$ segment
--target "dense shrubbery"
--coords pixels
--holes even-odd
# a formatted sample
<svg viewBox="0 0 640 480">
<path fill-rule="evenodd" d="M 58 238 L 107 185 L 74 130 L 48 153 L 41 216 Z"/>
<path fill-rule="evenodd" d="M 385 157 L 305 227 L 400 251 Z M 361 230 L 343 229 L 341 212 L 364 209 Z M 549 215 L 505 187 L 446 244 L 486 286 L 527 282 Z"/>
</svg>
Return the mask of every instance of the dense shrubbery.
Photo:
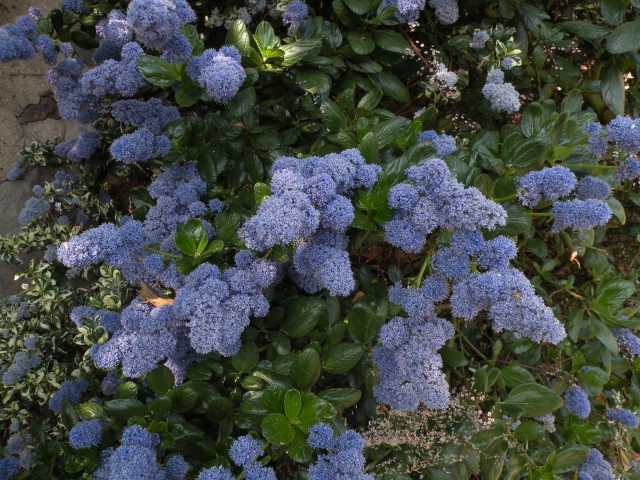
<svg viewBox="0 0 640 480">
<path fill-rule="evenodd" d="M 602 1 L 600 6 L 527 1 L 385 0 L 195 2 L 181 0 L 67 1 L 45 17 L 37 8 L 0 30 L 0 61 L 43 56 L 61 117 L 81 123 L 78 139 L 26 148 L 7 176 L 17 182 L 27 169 L 47 164 L 60 168 L 54 180 L 38 186 L 20 214 L 21 233 L 0 239 L 0 258 L 15 262 L 29 249 L 44 252 L 20 274 L 24 292 L 2 305 L 0 415 L 5 439 L 0 478 L 188 479 L 549 478 L 640 478 L 637 410 L 640 400 L 637 281 L 640 126 L 636 120 L 639 31 L 636 1 Z"/>
</svg>

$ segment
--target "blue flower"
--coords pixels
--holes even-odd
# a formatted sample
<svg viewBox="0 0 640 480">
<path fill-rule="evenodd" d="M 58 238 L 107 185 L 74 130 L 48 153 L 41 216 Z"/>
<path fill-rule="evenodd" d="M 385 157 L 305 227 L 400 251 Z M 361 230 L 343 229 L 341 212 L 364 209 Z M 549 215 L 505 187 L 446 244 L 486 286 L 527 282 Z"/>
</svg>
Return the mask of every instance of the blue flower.
<svg viewBox="0 0 640 480">
<path fill-rule="evenodd" d="M 579 199 L 585 200 L 590 198 L 598 200 L 606 200 L 611 194 L 611 188 L 607 183 L 600 179 L 591 176 L 587 176 L 582 178 L 579 182 L 574 195 Z"/>
<path fill-rule="evenodd" d="M 633 157 L 629 157 L 626 161 L 619 166 L 615 173 L 615 177 L 617 181 L 622 182 L 626 180 L 634 180 L 640 178 L 640 162 L 637 158 Z"/>
<path fill-rule="evenodd" d="M 124 430 L 122 435 L 121 442 L 123 446 L 137 446 L 152 449 L 156 448 L 160 443 L 160 438 L 158 434 L 149 432 L 143 427 L 138 425 L 132 425 Z"/>
<path fill-rule="evenodd" d="M 18 459 L 12 456 L 8 456 L 0 460 L 0 480 L 10 480 L 14 478 L 19 473 L 20 469 L 20 465 Z"/>
<path fill-rule="evenodd" d="M 309 430 L 309 434 L 307 440 L 310 446 L 316 449 L 327 449 L 334 435 L 333 429 L 326 423 L 321 422 L 312 426 Z"/>
<path fill-rule="evenodd" d="M 554 201 L 562 197 L 568 196 L 574 189 L 577 183 L 577 178 L 567 167 L 555 166 L 553 167 L 548 167 L 538 171 L 533 171 L 520 178 L 517 182 L 518 198 L 523 205 L 527 207 L 534 207 L 542 200 Z"/>
<path fill-rule="evenodd" d="M 637 416 L 632 412 L 628 410 L 620 408 L 617 409 L 609 408 L 607 414 L 610 420 L 617 422 L 626 427 L 630 428 L 634 428 L 638 426 L 639 420 Z"/>
<path fill-rule="evenodd" d="M 235 480 L 235 478 L 231 472 L 227 469 L 222 467 L 212 467 L 201 471 L 196 480 Z"/>
<path fill-rule="evenodd" d="M 47 200 L 31 197 L 26 201 L 24 206 L 18 216 L 18 222 L 22 225 L 26 225 L 43 216 L 51 210 L 51 205 Z"/>
<path fill-rule="evenodd" d="M 133 0 L 129 5 L 127 12 L 127 19 L 136 34 L 136 39 L 149 48 L 161 51 L 167 43 L 176 37 L 181 35 L 181 26 L 195 20 L 195 14 L 186 2 L 182 1 L 162 0 Z"/>
<path fill-rule="evenodd" d="M 605 203 L 599 200 L 588 199 L 586 200 L 574 200 L 563 202 L 554 202 L 552 206 L 551 212 L 554 218 L 552 229 L 555 232 L 569 228 L 576 230 L 587 230 L 599 226 L 605 225 L 611 217 L 612 213 L 610 207 Z"/>
<path fill-rule="evenodd" d="M 436 17 L 441 24 L 446 25 L 450 25 L 454 23 L 458 20 L 459 14 L 458 0 L 430 0 L 429 5 L 434 8 Z"/>
<path fill-rule="evenodd" d="M 614 328 L 610 331 L 613 333 L 619 348 L 628 354 L 635 357 L 640 355 L 640 340 L 630 329 L 626 328 Z"/>
<path fill-rule="evenodd" d="M 613 480 L 615 479 L 611 465 L 605 460 L 600 452 L 596 449 L 592 448 L 588 456 L 578 467 L 578 480 Z"/>
<path fill-rule="evenodd" d="M 81 0 L 62 0 L 61 2 L 61 6 L 62 10 L 67 11 L 69 11 L 75 13 L 81 13 L 83 10 L 83 1 Z"/>
<path fill-rule="evenodd" d="M 247 467 L 255 463 L 259 457 L 263 455 L 263 443 L 249 436 L 243 436 L 235 439 L 229 451 L 229 458 L 237 465 L 243 467 Z"/>
<path fill-rule="evenodd" d="M 167 480 L 184 480 L 185 477 L 190 467 L 189 466 L 182 455 L 176 455 L 167 460 L 165 465 L 166 469 Z"/>
<path fill-rule="evenodd" d="M 20 351 L 16 353 L 12 362 L 2 374 L 2 383 L 6 385 L 13 385 L 20 381 L 27 373 L 40 365 L 42 359 L 37 355 L 29 355 L 28 353 Z"/>
<path fill-rule="evenodd" d="M 606 136 L 601 135 L 602 129 L 602 125 L 598 122 L 591 122 L 585 126 L 584 131 L 586 133 L 589 135 L 587 147 L 587 152 L 597 155 L 603 155 L 608 150 L 607 140 Z"/>
<path fill-rule="evenodd" d="M 565 392 L 564 399 L 564 407 L 571 413 L 582 419 L 587 418 L 591 410 L 591 406 L 587 394 L 579 386 L 573 385 Z"/>
<path fill-rule="evenodd" d="M 483 95 L 490 103 L 492 109 L 498 112 L 513 113 L 520 109 L 519 95 L 512 84 L 504 81 L 504 74 L 500 70 L 494 69 L 488 73 L 486 83 L 482 90 Z M 448 0 L 443 1 L 448 2 Z"/>
<path fill-rule="evenodd" d="M 93 419 L 95 420 L 82 421 L 76 424 L 71 430 L 69 434 L 69 440 L 73 448 L 78 449 L 90 448 L 90 447 L 98 445 L 102 437 L 102 425 L 101 421 Z"/>
<path fill-rule="evenodd" d="M 640 150 L 640 119 L 634 119 L 628 116 L 617 116 L 606 126 L 606 130 L 609 136 L 609 140 L 614 143 L 615 147 L 627 153 L 632 154 L 638 153 Z"/>
<path fill-rule="evenodd" d="M 431 141 L 434 145 L 436 149 L 436 153 L 437 157 L 442 158 L 450 154 L 454 153 L 457 149 L 454 138 L 445 134 L 438 135 L 434 130 L 429 130 L 424 132 L 418 137 L 417 141 Z"/>
<path fill-rule="evenodd" d="M 473 34 L 473 38 L 471 44 L 471 48 L 478 50 L 484 48 L 486 42 L 490 39 L 490 35 L 486 31 L 482 30 L 475 30 Z"/>
<path fill-rule="evenodd" d="M 60 386 L 59 390 L 54 393 L 50 398 L 49 403 L 49 407 L 54 413 L 58 414 L 62 412 L 62 406 L 64 399 L 73 405 L 79 403 L 81 397 L 88 387 L 87 381 L 83 379 L 76 379 L 74 380 L 68 380 L 63 382 Z"/>
<path fill-rule="evenodd" d="M 308 15 L 308 7 L 303 1 L 297 0 L 292 0 L 287 6 L 283 14 L 282 19 L 284 24 L 289 26 L 289 34 L 291 35 L 305 23 Z"/>
<path fill-rule="evenodd" d="M 504 58 L 501 62 L 501 66 L 504 70 L 508 71 L 512 69 L 515 65 L 515 61 L 513 58 L 507 57 L 508 58 Z"/>
<path fill-rule="evenodd" d="M 309 480 L 334 480 L 338 479 L 361 480 L 373 480 L 372 476 L 364 473 L 364 469 L 366 462 L 363 453 L 365 443 L 363 438 L 354 431 L 349 430 L 330 440 L 327 445 L 321 447 L 310 444 L 316 448 L 322 449 L 328 452 L 319 454 L 316 463 L 309 466 Z M 313 426 L 312 431 L 324 430 L 323 435 L 328 434 L 325 423 L 321 427 Z"/>
<path fill-rule="evenodd" d="M 199 56 L 192 58 L 187 67 L 187 72 L 190 77 L 201 85 L 212 99 L 218 103 L 225 104 L 229 102 L 238 92 L 246 77 L 246 74 L 234 51 L 229 49 L 217 52 L 211 49 L 205 51 Z"/>
</svg>

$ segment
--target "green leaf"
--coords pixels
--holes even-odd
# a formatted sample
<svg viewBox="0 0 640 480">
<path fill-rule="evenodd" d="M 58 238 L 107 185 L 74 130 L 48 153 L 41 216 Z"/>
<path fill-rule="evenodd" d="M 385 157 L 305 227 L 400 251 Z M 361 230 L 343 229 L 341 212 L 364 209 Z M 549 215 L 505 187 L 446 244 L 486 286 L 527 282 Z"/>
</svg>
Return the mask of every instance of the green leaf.
<svg viewBox="0 0 640 480">
<path fill-rule="evenodd" d="M 238 352 L 232 357 L 231 362 L 235 370 L 240 373 L 247 373 L 253 370 L 256 366 L 258 364 L 259 358 L 258 348 L 255 343 L 244 343 Z"/>
<path fill-rule="evenodd" d="M 399 33 L 393 30 L 378 30 L 380 31 L 375 31 L 373 37 L 376 44 L 382 49 L 396 53 L 403 54 L 411 47 L 408 41 Z"/>
<path fill-rule="evenodd" d="M 262 403 L 267 410 L 274 413 L 285 413 L 284 406 L 285 398 L 287 390 L 285 390 L 274 385 L 271 385 L 265 389 L 261 398 Z"/>
<path fill-rule="evenodd" d="M 624 302 L 629 298 L 635 294 L 636 290 L 633 282 L 619 278 L 610 278 L 603 281 L 598 284 L 594 298 L 594 301 L 600 305 L 610 309 L 615 310 L 623 306 Z"/>
<path fill-rule="evenodd" d="M 372 133 L 378 142 L 378 149 L 380 150 L 391 144 L 398 137 L 407 124 L 400 118 L 394 118 L 389 120 L 381 122 L 373 126 L 370 133 Z"/>
<path fill-rule="evenodd" d="M 161 396 L 151 401 L 147 406 L 148 411 L 152 418 L 158 420 L 160 419 L 171 410 L 172 404 L 170 399 L 165 396 Z"/>
<path fill-rule="evenodd" d="M 296 83 L 305 91 L 315 94 L 325 94 L 329 92 L 331 88 L 331 78 L 325 73 L 316 69 L 300 69 L 296 75 Z"/>
<path fill-rule="evenodd" d="M 624 112 L 625 96 L 623 72 L 613 65 L 609 65 L 602 73 L 601 78 L 601 92 L 603 99 L 608 107 L 614 115 L 622 115 Z"/>
<path fill-rule="evenodd" d="M 362 395 L 360 390 L 353 388 L 329 388 L 318 393 L 318 397 L 329 402 L 338 410 L 344 409 L 355 405 L 360 399 Z"/>
<path fill-rule="evenodd" d="M 254 37 L 257 41 L 256 42 L 262 54 L 263 50 L 270 49 L 276 47 L 276 36 L 272 26 L 269 22 L 263 21 L 257 26 Z"/>
<path fill-rule="evenodd" d="M 254 185 L 254 198 L 256 206 L 260 206 L 264 199 L 271 194 L 271 190 L 269 185 L 259 182 Z"/>
<path fill-rule="evenodd" d="M 188 24 L 183 27 L 183 32 L 185 36 L 189 42 L 192 46 L 192 50 L 191 55 L 196 56 L 200 55 L 204 49 L 204 43 L 200 37 L 200 35 L 197 30 L 196 25 Z"/>
<path fill-rule="evenodd" d="M 358 15 L 364 15 L 368 13 L 373 7 L 375 3 L 371 0 L 346 0 L 344 3 L 348 6 L 351 11 Z"/>
<path fill-rule="evenodd" d="M 357 55 L 367 55 L 375 50 L 375 43 L 370 35 L 362 31 L 350 30 L 347 34 L 347 40 L 349 44 L 353 50 Z"/>
<path fill-rule="evenodd" d="M 301 410 L 302 402 L 300 391 L 292 389 L 287 391 L 284 399 L 284 407 L 287 418 L 292 419 L 297 417 Z"/>
<path fill-rule="evenodd" d="M 108 416 L 120 419 L 127 419 L 134 416 L 144 416 L 147 412 L 146 406 L 138 400 L 134 399 L 118 399 L 114 400 L 105 401 L 104 407 L 104 411 Z"/>
<path fill-rule="evenodd" d="M 590 448 L 584 445 L 571 445 L 573 446 L 566 447 L 556 452 L 553 467 L 554 472 L 562 474 L 563 473 L 574 472 L 577 466 L 587 458 L 590 452 Z"/>
<path fill-rule="evenodd" d="M 327 401 L 317 397 L 310 393 L 305 393 L 302 398 L 302 406 L 298 418 L 301 424 L 302 428 L 306 431 L 318 422 L 324 422 L 331 423 L 335 418 L 337 414 L 336 410 L 332 404 Z"/>
<path fill-rule="evenodd" d="M 147 378 L 149 388 L 155 393 L 160 394 L 164 394 L 173 387 L 175 380 L 172 371 L 167 367 L 163 365 L 160 365 L 149 374 Z"/>
<path fill-rule="evenodd" d="M 405 103 L 410 102 L 410 94 L 408 90 L 398 77 L 388 72 L 385 72 L 374 75 L 383 91 L 383 92 L 395 100 Z"/>
<path fill-rule="evenodd" d="M 298 297 L 287 303 L 282 327 L 282 331 L 287 334 L 291 339 L 300 338 L 309 334 L 315 327 L 325 314 L 326 304 L 321 298 L 315 297 Z"/>
<path fill-rule="evenodd" d="M 180 86 L 175 93 L 175 99 L 179 106 L 184 107 L 190 107 L 196 104 L 200 97 L 202 92 L 196 85 L 189 77 L 186 76 L 181 79 Z"/>
<path fill-rule="evenodd" d="M 178 225 L 174 239 L 177 247 L 185 254 L 191 256 L 196 256 L 202 253 L 206 248 L 208 244 L 208 232 L 200 220 L 192 219 L 185 223 Z"/>
<path fill-rule="evenodd" d="M 94 49 L 94 48 L 98 47 L 99 43 L 90 35 L 83 31 L 78 30 L 71 32 L 71 40 L 77 45 L 82 48 L 86 50 Z"/>
<path fill-rule="evenodd" d="M 180 387 L 174 388 L 167 392 L 167 395 L 172 403 L 172 411 L 179 413 L 183 413 L 192 409 L 196 404 L 198 397 L 197 391 L 188 385 L 181 385 Z"/>
<path fill-rule="evenodd" d="M 442 358 L 443 362 L 446 367 L 456 368 L 461 367 L 468 365 L 468 361 L 465 357 L 463 353 L 458 350 L 448 347 L 444 347 L 439 350 L 439 352 Z"/>
<path fill-rule="evenodd" d="M 505 383 L 508 388 L 513 388 L 517 386 L 522 384 L 533 383 L 535 382 L 533 375 L 529 371 L 522 367 L 515 365 L 510 365 L 500 369 L 501 374 L 503 379 Z"/>
<path fill-rule="evenodd" d="M 293 428 L 289 423 L 288 419 L 284 415 L 277 413 L 273 413 L 266 416 L 261 423 L 262 434 L 268 441 L 276 445 L 287 445 L 295 438 L 295 432 Z"/>
<path fill-rule="evenodd" d="M 626 7 L 625 0 L 600 0 L 600 4 L 601 12 L 603 16 L 607 22 L 613 25 L 617 25 L 621 23 L 625 15 Z"/>
<path fill-rule="evenodd" d="M 603 38 L 612 31 L 609 28 L 605 26 L 582 21 L 569 21 L 559 24 L 563 29 L 572 34 L 577 35 L 585 39 L 592 40 Z"/>
<path fill-rule="evenodd" d="M 506 400 L 501 405 L 515 408 L 524 416 L 534 417 L 543 415 L 551 412 L 559 408 L 563 402 L 560 396 L 550 389 L 541 385 L 532 383 L 528 384 L 523 384 L 516 387 L 509 393 Z"/>
<path fill-rule="evenodd" d="M 221 422 L 232 412 L 234 407 L 233 402 L 228 398 L 224 397 L 221 397 L 210 400 L 206 413 L 206 417 L 211 420 L 217 422 Z"/>
<path fill-rule="evenodd" d="M 600 389 L 608 382 L 609 378 L 609 374 L 603 370 L 597 367 L 589 366 L 585 366 L 578 371 L 578 378 L 586 384 L 596 389 Z"/>
<path fill-rule="evenodd" d="M 358 103 L 357 107 L 369 111 L 373 110 L 380 102 L 382 98 L 383 94 L 382 90 L 379 88 L 374 88 L 368 92 L 362 97 Z"/>
<path fill-rule="evenodd" d="M 357 344 L 342 343 L 332 347 L 324 354 L 323 363 L 322 365 L 324 370 L 333 374 L 340 374 L 345 373 L 357 365 L 363 355 L 364 351 L 361 345 Z"/>
<path fill-rule="evenodd" d="M 180 72 L 176 65 L 163 59 L 150 55 L 141 55 L 136 60 L 137 67 L 144 79 L 153 85 L 165 88 L 170 86 L 180 79 Z"/>
<path fill-rule="evenodd" d="M 640 47 L 640 20 L 636 20 L 623 23 L 617 27 L 615 29 L 607 38 L 606 45 L 607 50 L 611 53 L 614 54 L 637 51 Z"/>
<path fill-rule="evenodd" d="M 625 210 L 621 203 L 614 197 L 608 197 L 605 201 L 610 208 L 613 214 L 620 222 L 623 226 L 626 222 L 626 215 Z"/>
<path fill-rule="evenodd" d="M 352 339 L 361 343 L 366 344 L 370 342 L 378 333 L 384 322 L 375 313 L 369 306 L 363 303 L 357 303 L 346 317 L 348 332 Z"/>
<path fill-rule="evenodd" d="M 117 399 L 130 398 L 136 398 L 138 393 L 138 388 L 136 382 L 129 381 L 120 385 L 117 390 L 114 397 Z"/>
<path fill-rule="evenodd" d="M 335 132 L 346 128 L 348 120 L 342 109 L 334 101 L 327 99 L 323 101 L 320 107 L 320 111 L 321 117 L 324 123 L 330 131 Z"/>
<path fill-rule="evenodd" d="M 592 317 L 588 319 L 587 323 L 590 332 L 595 335 L 598 339 L 612 354 L 617 355 L 619 351 L 618 345 L 610 329 L 605 324 Z"/>
<path fill-rule="evenodd" d="M 98 420 L 103 420 L 107 418 L 105 414 L 102 406 L 93 402 L 86 402 L 79 405 L 78 409 L 81 416 L 82 417 L 87 420 L 97 419 Z"/>
<path fill-rule="evenodd" d="M 307 435 L 299 429 L 295 429 L 295 437 L 292 441 L 288 443 L 286 451 L 291 459 L 298 463 L 307 464 L 310 462 L 314 451 L 307 441 Z"/>
<path fill-rule="evenodd" d="M 519 441 L 524 442 L 533 442 L 540 439 L 544 436 L 544 430 L 542 426 L 538 422 L 532 421 L 525 421 L 516 427 L 514 432 L 515 436 Z"/>
<path fill-rule="evenodd" d="M 246 114 L 251 111 L 256 102 L 256 90 L 251 86 L 240 91 L 227 105 L 226 109 L 233 117 L 238 118 Z"/>
<path fill-rule="evenodd" d="M 320 50 L 322 43 L 319 39 L 310 39 L 306 40 L 302 40 L 286 45 L 281 46 L 280 49 L 285 53 L 282 61 L 282 66 L 286 67 L 294 65 L 307 58 L 315 56 Z"/>
<path fill-rule="evenodd" d="M 243 57 L 250 57 L 251 41 L 250 35 L 243 21 L 239 19 L 233 22 L 233 23 L 227 32 L 226 40 L 225 44 L 234 46 L 239 50 Z"/>
<path fill-rule="evenodd" d="M 307 348 L 297 356 L 291 367 L 290 376 L 297 388 L 303 391 L 307 390 L 315 384 L 321 372 L 321 365 L 320 358 L 316 350 L 312 348 Z"/>
</svg>

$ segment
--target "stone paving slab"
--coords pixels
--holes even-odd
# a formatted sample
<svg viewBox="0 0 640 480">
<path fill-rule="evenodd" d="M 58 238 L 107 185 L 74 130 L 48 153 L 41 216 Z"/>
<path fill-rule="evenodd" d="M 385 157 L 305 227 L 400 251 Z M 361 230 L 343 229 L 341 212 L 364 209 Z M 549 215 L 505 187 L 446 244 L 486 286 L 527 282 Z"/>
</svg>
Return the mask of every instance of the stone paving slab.
<svg viewBox="0 0 640 480">
<path fill-rule="evenodd" d="M 0 153 L 0 236 L 17 232 L 19 228 L 17 217 L 24 203 L 31 195 L 32 187 L 53 176 L 51 169 L 38 169 L 29 173 L 23 181 L 12 182 L 4 181 L 7 172 L 15 161 L 21 148 L 36 140 L 42 142 L 56 138 L 69 139 L 75 137 L 77 130 L 75 123 L 60 120 L 56 109 L 52 107 L 52 86 L 44 80 L 44 74 L 50 67 L 44 64 L 39 55 L 30 60 L 0 63 Z M 45 15 L 53 9 L 59 7 L 59 0 L 0 0 L 0 25 L 11 23 L 18 17 L 26 14 L 30 6 L 40 8 Z M 20 290 L 18 283 L 13 281 L 13 277 L 19 268 L 0 263 L 0 299 Z"/>
</svg>

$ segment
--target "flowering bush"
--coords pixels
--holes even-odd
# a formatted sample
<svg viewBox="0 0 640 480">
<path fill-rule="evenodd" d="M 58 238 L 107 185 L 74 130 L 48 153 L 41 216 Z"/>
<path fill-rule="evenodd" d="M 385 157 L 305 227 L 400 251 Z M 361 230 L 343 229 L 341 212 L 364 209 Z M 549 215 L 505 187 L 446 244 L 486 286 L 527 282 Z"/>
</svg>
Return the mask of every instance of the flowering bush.
<svg viewBox="0 0 640 480">
<path fill-rule="evenodd" d="M 554 2 L 381 0 L 194 2 L 184 0 L 66 1 L 46 16 L 36 8 L 0 30 L 0 60 L 9 62 L 42 55 L 62 118 L 80 123 L 78 138 L 26 149 L 6 177 L 18 182 L 27 169 L 46 164 L 58 167 L 54 180 L 36 188 L 20 214 L 21 233 L 0 239 L 1 259 L 15 262 L 29 249 L 44 252 L 23 274 L 23 292 L 2 306 L 0 419 L 6 431 L 0 478 L 188 479 L 557 478 L 640 478 L 638 422 L 640 399 L 636 246 L 640 139 L 634 78 L 640 38 L 634 2 L 601 2 L 599 10 L 563 7 Z M 75 46 L 92 52 L 81 60 Z"/>
</svg>

